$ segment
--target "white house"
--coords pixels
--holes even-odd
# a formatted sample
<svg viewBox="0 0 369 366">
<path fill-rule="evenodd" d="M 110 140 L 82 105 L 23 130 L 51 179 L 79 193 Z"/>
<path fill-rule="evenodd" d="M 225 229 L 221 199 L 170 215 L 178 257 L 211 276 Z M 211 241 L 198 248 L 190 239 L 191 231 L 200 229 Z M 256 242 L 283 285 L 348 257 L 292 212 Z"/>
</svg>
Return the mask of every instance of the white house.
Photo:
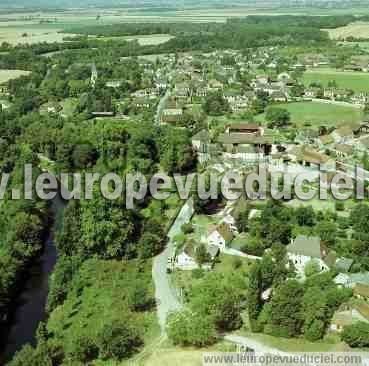
<svg viewBox="0 0 369 366">
<path fill-rule="evenodd" d="M 328 250 L 322 243 L 320 237 L 310 237 L 299 235 L 287 246 L 287 252 L 288 258 L 294 265 L 298 273 L 303 275 L 305 267 L 310 261 L 315 260 L 318 264 L 321 271 L 325 271 L 329 270 L 328 259 L 330 259 L 328 255 L 329 255 Z"/>
<path fill-rule="evenodd" d="M 234 235 L 230 226 L 231 225 L 229 225 L 225 223 L 221 223 L 220 225 L 214 227 L 214 226 L 210 227 L 208 239 L 208 244 L 211 245 L 217 246 L 221 251 L 225 249 L 230 243 L 233 239 Z"/>
<path fill-rule="evenodd" d="M 191 270 L 199 268 L 199 265 L 196 260 L 196 252 L 199 246 L 196 246 L 193 242 L 189 242 L 183 247 L 176 257 L 175 261 L 175 265 L 178 269 L 185 270 Z M 210 263 L 214 260 L 219 253 L 219 247 L 213 245 L 209 245 L 203 244 L 206 246 L 206 250 L 209 257 Z M 211 268 L 211 263 L 203 264 L 202 268 L 209 269 Z"/>
<path fill-rule="evenodd" d="M 206 145 L 210 143 L 210 135 L 208 131 L 206 130 L 202 130 L 192 137 L 192 146 L 195 151 L 204 152 L 206 152 Z"/>
</svg>

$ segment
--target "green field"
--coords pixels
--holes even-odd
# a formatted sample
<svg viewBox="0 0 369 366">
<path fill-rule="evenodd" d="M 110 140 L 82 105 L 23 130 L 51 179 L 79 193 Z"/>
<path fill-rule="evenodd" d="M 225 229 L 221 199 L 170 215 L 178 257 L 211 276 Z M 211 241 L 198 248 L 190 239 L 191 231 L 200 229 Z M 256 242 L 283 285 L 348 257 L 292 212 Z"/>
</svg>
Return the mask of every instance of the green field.
<svg viewBox="0 0 369 366">
<path fill-rule="evenodd" d="M 335 80 L 339 88 L 344 88 L 351 89 L 357 92 L 363 91 L 364 92 L 369 92 L 369 73 L 359 72 L 354 72 L 338 71 L 334 69 L 327 69 L 323 68 L 321 69 L 312 69 L 305 72 L 303 76 L 303 81 L 306 86 L 310 85 L 313 82 L 320 82 L 323 86 L 327 86 L 329 82 Z"/>
<path fill-rule="evenodd" d="M 297 127 L 310 126 L 318 126 L 322 125 L 333 126 L 339 126 L 347 124 L 353 124 L 362 120 L 362 113 L 359 109 L 334 105 L 315 102 L 296 102 L 294 103 L 286 103 L 274 105 L 274 106 L 286 109 L 291 113 L 291 122 L 297 125 Z M 262 114 L 256 117 L 256 120 L 265 123 L 265 114 Z"/>
</svg>

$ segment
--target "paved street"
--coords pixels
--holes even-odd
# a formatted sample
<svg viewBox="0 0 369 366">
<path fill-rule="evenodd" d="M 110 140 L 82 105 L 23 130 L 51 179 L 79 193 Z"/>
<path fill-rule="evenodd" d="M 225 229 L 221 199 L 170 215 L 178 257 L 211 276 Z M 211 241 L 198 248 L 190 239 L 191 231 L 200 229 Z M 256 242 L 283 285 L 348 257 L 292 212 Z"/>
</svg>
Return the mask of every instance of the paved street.
<svg viewBox="0 0 369 366">
<path fill-rule="evenodd" d="M 160 125 L 161 121 L 161 117 L 163 110 L 165 106 L 166 101 L 167 101 L 171 94 L 170 89 L 167 89 L 166 93 L 165 94 L 160 100 L 157 107 L 155 118 L 155 123 L 156 125 Z"/>
<path fill-rule="evenodd" d="M 178 299 L 179 297 L 177 292 L 170 284 L 169 274 L 166 271 L 168 259 L 173 253 L 174 249 L 174 243 L 173 238 L 180 233 L 182 225 L 189 222 L 194 212 L 193 205 L 193 200 L 191 197 L 182 208 L 171 228 L 168 234 L 169 240 L 167 247 L 161 254 L 154 259 L 153 264 L 152 275 L 155 286 L 155 295 L 157 303 L 157 308 L 158 318 L 162 333 L 165 333 L 166 316 L 172 311 L 179 310 L 182 306 Z"/>
</svg>

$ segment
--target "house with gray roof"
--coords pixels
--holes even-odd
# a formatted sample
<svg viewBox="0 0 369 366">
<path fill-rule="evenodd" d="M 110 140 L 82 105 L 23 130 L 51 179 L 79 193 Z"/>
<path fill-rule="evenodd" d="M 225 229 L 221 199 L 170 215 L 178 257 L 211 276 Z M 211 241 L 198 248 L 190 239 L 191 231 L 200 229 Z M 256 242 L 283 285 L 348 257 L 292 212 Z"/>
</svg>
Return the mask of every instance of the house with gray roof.
<svg viewBox="0 0 369 366">
<path fill-rule="evenodd" d="M 287 252 L 288 258 L 294 265 L 299 275 L 304 275 L 304 270 L 307 264 L 312 261 L 316 262 L 318 264 L 321 271 L 327 271 L 335 262 L 334 253 L 329 253 L 328 249 L 321 241 L 320 237 L 316 236 L 310 236 L 298 235 L 287 247 Z"/>
</svg>

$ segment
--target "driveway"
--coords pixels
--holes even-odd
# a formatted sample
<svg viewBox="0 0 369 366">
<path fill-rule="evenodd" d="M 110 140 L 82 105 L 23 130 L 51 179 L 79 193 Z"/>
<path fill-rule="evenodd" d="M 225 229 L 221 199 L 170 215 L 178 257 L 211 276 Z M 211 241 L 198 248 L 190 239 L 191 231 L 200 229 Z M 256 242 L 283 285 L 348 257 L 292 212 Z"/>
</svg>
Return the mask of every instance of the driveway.
<svg viewBox="0 0 369 366">
<path fill-rule="evenodd" d="M 166 271 L 167 268 L 168 258 L 172 256 L 175 249 L 174 237 L 180 233 L 183 224 L 190 222 L 191 218 L 194 213 L 193 200 L 191 197 L 184 205 L 168 233 L 169 240 L 166 249 L 161 254 L 154 258 L 152 271 L 152 275 L 155 286 L 155 296 L 157 304 L 157 312 L 159 324 L 164 335 L 165 333 L 166 320 L 168 313 L 181 309 L 182 305 L 179 300 L 179 293 L 171 286 L 169 276 Z"/>
</svg>

